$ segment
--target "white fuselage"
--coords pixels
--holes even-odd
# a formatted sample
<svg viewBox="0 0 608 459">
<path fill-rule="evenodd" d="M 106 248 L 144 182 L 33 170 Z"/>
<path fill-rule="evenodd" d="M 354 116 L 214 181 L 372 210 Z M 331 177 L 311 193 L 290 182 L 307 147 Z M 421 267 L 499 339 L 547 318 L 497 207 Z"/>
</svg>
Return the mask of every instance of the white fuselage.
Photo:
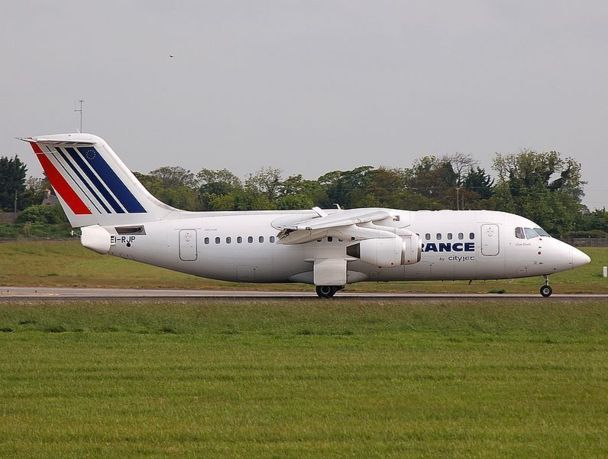
<svg viewBox="0 0 608 459">
<path fill-rule="evenodd" d="M 347 282 L 405 280 L 498 279 L 544 275 L 566 270 L 587 263 L 588 257 L 576 249 L 551 237 L 517 238 L 515 232 L 516 227 L 536 227 L 533 222 L 513 214 L 490 211 L 393 211 L 398 217 L 395 226 L 402 227 L 420 235 L 423 245 L 420 261 L 413 264 L 384 268 L 346 256 L 346 247 L 355 241 L 331 237 L 300 244 L 281 244 L 278 239 L 277 221 L 315 215 L 311 211 L 253 212 L 181 213 L 172 218 L 142 224 L 144 234 L 118 234 L 114 227 L 103 227 L 113 235 L 109 254 L 208 278 L 244 282 L 302 282 L 313 283 L 313 263 L 320 259 L 347 259 Z"/>
</svg>

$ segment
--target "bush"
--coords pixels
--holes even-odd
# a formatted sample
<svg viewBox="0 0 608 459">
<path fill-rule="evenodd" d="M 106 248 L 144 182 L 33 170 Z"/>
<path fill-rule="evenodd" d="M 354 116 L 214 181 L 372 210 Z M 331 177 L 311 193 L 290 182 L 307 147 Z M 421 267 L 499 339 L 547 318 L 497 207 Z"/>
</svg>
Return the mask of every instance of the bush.
<svg viewBox="0 0 608 459">
<path fill-rule="evenodd" d="M 16 223 L 37 223 L 54 224 L 67 222 L 67 220 L 63 211 L 59 205 L 52 206 L 46 205 L 35 205 L 27 208 L 18 216 Z"/>
</svg>

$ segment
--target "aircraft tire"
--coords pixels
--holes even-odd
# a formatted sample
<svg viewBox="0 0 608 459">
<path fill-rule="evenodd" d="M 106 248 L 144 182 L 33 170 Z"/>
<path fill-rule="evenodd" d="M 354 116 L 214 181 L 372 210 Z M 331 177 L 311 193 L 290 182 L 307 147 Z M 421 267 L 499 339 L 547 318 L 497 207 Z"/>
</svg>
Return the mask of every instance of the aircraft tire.
<svg viewBox="0 0 608 459">
<path fill-rule="evenodd" d="M 316 291 L 317 295 L 321 298 L 330 298 L 334 296 L 336 292 L 342 288 L 343 287 L 335 286 L 316 286 Z"/>
<path fill-rule="evenodd" d="M 540 295 L 546 298 L 551 296 L 552 292 L 552 288 L 548 285 L 544 285 L 540 287 Z"/>
</svg>

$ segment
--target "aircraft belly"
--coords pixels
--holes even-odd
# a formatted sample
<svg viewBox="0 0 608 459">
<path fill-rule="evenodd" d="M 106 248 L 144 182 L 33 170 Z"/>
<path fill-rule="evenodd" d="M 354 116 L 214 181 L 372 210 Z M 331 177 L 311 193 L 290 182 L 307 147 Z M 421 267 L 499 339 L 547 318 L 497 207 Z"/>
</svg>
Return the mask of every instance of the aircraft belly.
<svg viewBox="0 0 608 459">
<path fill-rule="evenodd" d="M 286 282 L 290 276 L 312 268 L 310 263 L 305 262 L 301 254 L 293 253 L 285 253 L 285 247 L 277 245 L 259 246 L 235 245 L 229 248 L 211 246 L 206 250 L 199 252 L 199 262 L 195 274 L 203 277 L 244 282 Z"/>
</svg>

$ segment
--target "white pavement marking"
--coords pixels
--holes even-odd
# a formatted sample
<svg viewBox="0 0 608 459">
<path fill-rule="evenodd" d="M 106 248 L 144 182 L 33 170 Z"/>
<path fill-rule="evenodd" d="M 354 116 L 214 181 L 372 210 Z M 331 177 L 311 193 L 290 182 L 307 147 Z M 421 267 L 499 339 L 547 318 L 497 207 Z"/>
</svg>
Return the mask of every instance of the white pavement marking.
<svg viewBox="0 0 608 459">
<path fill-rule="evenodd" d="M 152 289 L 83 288 L 29 287 L 0 287 L 0 300 L 17 299 L 44 299 L 91 298 L 100 299 L 123 298 L 128 299 L 147 298 L 151 299 L 170 298 L 238 298 L 249 299 L 264 298 L 268 299 L 277 298 L 283 299 L 290 298 L 317 298 L 315 292 L 285 291 L 221 290 Z M 373 292 L 339 292 L 335 298 L 354 299 L 502 299 L 543 299 L 539 294 L 480 294 L 458 293 L 395 293 Z M 608 294 L 554 294 L 550 298 L 569 299 L 608 299 Z"/>
</svg>

